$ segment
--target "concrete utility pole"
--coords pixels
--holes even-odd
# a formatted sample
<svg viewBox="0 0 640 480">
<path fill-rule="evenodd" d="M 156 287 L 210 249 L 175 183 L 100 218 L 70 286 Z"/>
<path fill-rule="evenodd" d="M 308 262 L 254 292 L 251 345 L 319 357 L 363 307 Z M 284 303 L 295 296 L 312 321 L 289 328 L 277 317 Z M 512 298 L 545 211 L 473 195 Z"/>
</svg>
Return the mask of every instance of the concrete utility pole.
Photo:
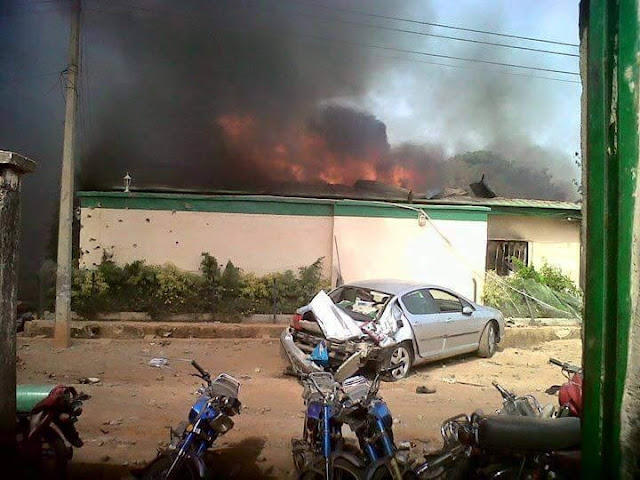
<svg viewBox="0 0 640 480">
<path fill-rule="evenodd" d="M 75 130 L 75 123 L 77 91 L 80 19 L 80 0 L 74 0 L 73 5 L 71 32 L 69 50 L 69 63 L 67 70 L 65 123 L 60 195 L 58 247 L 57 260 L 56 295 L 56 316 L 54 334 L 54 346 L 61 348 L 67 348 L 70 343 L 71 297 L 72 263 L 72 232 L 74 193 Z"/>
<path fill-rule="evenodd" d="M 0 226 L 0 295 L 0 451 L 7 453 L 9 459 L 15 443 L 16 401 L 16 311 L 17 269 L 19 244 L 20 196 L 20 181 L 23 174 L 31 172 L 35 169 L 35 162 L 14 153 L 0 150 Z"/>
</svg>

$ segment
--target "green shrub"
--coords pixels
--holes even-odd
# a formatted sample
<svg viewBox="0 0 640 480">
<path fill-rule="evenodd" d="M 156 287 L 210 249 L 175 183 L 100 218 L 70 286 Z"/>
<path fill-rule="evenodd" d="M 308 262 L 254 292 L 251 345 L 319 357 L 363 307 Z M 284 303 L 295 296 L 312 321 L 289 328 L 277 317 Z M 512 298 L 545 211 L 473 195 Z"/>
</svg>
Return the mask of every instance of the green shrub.
<svg viewBox="0 0 640 480">
<path fill-rule="evenodd" d="M 208 253 L 201 253 L 200 274 L 182 271 L 170 263 L 160 266 L 145 264 L 142 260 L 121 266 L 112 261 L 111 257 L 105 254 L 95 270 L 78 269 L 74 275 L 72 305 L 75 311 L 86 318 L 93 318 L 98 312 L 128 311 L 147 312 L 155 319 L 174 313 L 212 313 L 223 314 L 225 318 L 234 318 L 238 315 L 256 313 L 273 313 L 275 292 L 277 313 L 290 313 L 309 301 L 319 290 L 329 287 L 329 281 L 322 277 L 323 258 L 319 259 L 310 266 L 300 268 L 297 273 L 287 271 L 259 276 L 244 272 L 229 260 L 223 270 L 216 259 Z"/>
<path fill-rule="evenodd" d="M 560 268 L 545 263 L 538 272 L 533 266 L 527 266 L 516 258 L 512 259 L 517 269 L 513 275 L 506 277 L 498 277 L 495 272 L 490 272 L 486 278 L 482 299 L 485 305 L 500 309 L 508 317 L 529 317 L 532 313 L 536 317 L 564 317 L 573 318 L 581 316 L 582 308 L 582 294 L 571 278 L 562 272 Z M 522 292 L 540 301 L 533 300 L 518 292 Z"/>
</svg>

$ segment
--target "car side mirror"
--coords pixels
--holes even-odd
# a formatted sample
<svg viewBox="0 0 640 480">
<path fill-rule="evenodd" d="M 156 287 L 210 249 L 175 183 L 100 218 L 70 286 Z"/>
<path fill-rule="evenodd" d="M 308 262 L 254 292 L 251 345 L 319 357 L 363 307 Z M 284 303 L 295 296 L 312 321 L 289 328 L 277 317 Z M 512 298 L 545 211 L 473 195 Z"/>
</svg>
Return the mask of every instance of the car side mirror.
<svg viewBox="0 0 640 480">
<path fill-rule="evenodd" d="M 472 307 L 468 306 L 465 306 L 462 311 L 463 314 L 466 315 L 471 315 L 473 312 L 474 311 Z"/>
</svg>

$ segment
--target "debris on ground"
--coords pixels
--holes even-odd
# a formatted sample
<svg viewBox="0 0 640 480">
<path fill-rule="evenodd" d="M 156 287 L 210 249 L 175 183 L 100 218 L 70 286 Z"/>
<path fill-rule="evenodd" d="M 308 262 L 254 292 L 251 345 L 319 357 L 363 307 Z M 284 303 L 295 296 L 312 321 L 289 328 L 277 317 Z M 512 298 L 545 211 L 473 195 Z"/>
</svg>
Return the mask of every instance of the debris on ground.
<svg viewBox="0 0 640 480">
<path fill-rule="evenodd" d="M 80 384 L 96 384 L 100 382 L 100 378 L 94 377 L 82 377 L 78 379 L 77 383 Z"/>
<path fill-rule="evenodd" d="M 419 394 L 432 394 L 436 393 L 436 389 L 432 387 L 428 387 L 423 385 L 421 386 L 416 387 L 416 393 Z"/>
<path fill-rule="evenodd" d="M 159 368 L 170 365 L 169 364 L 169 362 L 167 358 L 159 357 L 155 357 L 157 358 L 152 358 L 149 362 L 149 366 L 157 368 Z"/>
<path fill-rule="evenodd" d="M 449 384 L 457 384 L 477 387 L 484 388 L 486 387 L 486 385 L 470 382 L 458 380 L 454 375 L 450 375 L 445 377 L 441 377 L 441 381 L 442 381 Z"/>
</svg>

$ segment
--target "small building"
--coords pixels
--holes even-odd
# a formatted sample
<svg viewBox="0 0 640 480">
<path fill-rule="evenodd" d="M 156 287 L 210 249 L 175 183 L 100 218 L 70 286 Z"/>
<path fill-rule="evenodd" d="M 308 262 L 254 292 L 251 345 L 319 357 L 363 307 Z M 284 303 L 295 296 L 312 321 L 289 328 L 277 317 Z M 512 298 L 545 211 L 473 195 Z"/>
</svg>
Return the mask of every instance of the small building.
<svg viewBox="0 0 640 480">
<path fill-rule="evenodd" d="M 473 299 L 480 300 L 486 268 L 494 269 L 506 275 L 512 257 L 516 257 L 528 264 L 541 265 L 544 261 L 559 266 L 575 280 L 579 279 L 580 251 L 580 206 L 574 203 L 463 197 L 396 203 L 390 201 L 287 197 L 262 195 L 192 194 L 136 192 L 80 192 L 81 212 L 80 247 L 80 266 L 90 268 L 99 264 L 105 251 L 120 265 L 141 259 L 150 264 L 172 263 L 183 270 L 198 271 L 202 252 L 208 252 L 224 264 L 229 260 L 245 271 L 262 274 L 307 266 L 324 257 L 324 273 L 335 284 L 339 276 L 346 282 L 369 278 L 396 278 L 438 284 L 449 287 Z"/>
</svg>

